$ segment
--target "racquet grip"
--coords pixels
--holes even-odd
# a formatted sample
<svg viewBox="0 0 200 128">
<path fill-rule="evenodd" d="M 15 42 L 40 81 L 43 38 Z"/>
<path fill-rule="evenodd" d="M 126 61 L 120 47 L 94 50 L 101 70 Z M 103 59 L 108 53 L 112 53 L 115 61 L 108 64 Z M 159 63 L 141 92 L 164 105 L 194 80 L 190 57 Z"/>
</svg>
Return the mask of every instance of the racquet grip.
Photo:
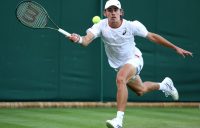
<svg viewBox="0 0 200 128">
<path fill-rule="evenodd" d="M 72 35 L 71 34 L 60 28 L 59 27 L 58 31 L 68 37 Z"/>
</svg>

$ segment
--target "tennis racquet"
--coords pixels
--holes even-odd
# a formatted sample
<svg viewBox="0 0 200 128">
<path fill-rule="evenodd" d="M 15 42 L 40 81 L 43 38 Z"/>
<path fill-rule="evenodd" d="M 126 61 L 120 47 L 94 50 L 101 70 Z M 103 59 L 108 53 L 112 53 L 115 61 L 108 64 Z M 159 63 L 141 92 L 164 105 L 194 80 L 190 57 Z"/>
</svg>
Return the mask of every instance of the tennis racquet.
<svg viewBox="0 0 200 128">
<path fill-rule="evenodd" d="M 57 24 L 55 24 L 48 14 L 46 10 L 39 4 L 34 1 L 30 1 L 31 0 L 27 1 L 23 1 L 19 3 L 16 9 L 16 16 L 19 21 L 24 25 L 31 28 L 40 29 L 50 29 L 55 30 L 63 34 L 68 37 L 72 35 L 71 34 L 60 28 L 59 28 Z M 51 22 L 53 27 L 50 27 L 49 22 L 49 21 Z"/>
</svg>

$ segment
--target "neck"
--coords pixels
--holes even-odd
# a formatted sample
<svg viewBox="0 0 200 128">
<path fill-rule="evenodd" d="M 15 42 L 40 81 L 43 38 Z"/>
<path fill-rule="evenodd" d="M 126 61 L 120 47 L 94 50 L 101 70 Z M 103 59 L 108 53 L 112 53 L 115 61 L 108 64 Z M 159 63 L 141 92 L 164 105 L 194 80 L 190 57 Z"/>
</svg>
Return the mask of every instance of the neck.
<svg viewBox="0 0 200 128">
<path fill-rule="evenodd" d="M 123 21 L 124 20 L 120 20 L 117 22 L 110 22 L 108 23 L 111 28 L 119 28 L 121 25 Z"/>
</svg>

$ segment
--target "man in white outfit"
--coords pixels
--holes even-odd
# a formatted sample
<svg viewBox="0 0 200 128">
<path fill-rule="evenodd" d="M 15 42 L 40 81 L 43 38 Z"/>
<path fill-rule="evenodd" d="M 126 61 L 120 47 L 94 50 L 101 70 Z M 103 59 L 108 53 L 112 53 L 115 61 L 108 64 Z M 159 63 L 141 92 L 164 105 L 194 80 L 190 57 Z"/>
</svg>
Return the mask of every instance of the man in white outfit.
<svg viewBox="0 0 200 128">
<path fill-rule="evenodd" d="M 128 97 L 128 93 L 127 86 L 131 88 L 139 97 L 146 93 L 152 91 L 156 90 L 160 90 L 164 92 L 166 96 L 171 95 L 174 100 L 178 100 L 179 96 L 176 88 L 175 88 L 171 79 L 167 77 L 160 83 L 147 81 L 143 83 L 139 75 L 139 74 L 142 69 L 143 65 L 143 61 L 142 54 L 139 49 L 135 46 L 136 44 L 134 40 L 134 36 L 139 36 L 147 39 L 151 41 L 164 46 L 172 49 L 176 51 L 176 52 L 184 57 L 187 56 L 192 56 L 192 53 L 181 48 L 173 44 L 164 38 L 157 34 L 148 31 L 144 25 L 138 21 L 128 21 L 122 18 L 123 14 L 123 10 L 122 10 L 120 2 L 117 0 L 108 0 L 105 5 L 104 16 L 107 18 L 102 20 L 99 23 L 95 24 L 87 30 L 87 34 L 85 36 L 81 36 L 77 34 L 73 34 L 68 38 L 73 42 L 78 43 L 84 46 L 86 46 L 91 43 L 93 39 L 99 37 L 103 40 L 107 57 L 108 57 L 108 61 L 111 67 L 117 71 L 116 81 L 117 87 L 117 97 L 116 95 L 117 103 L 117 112 L 116 117 L 111 120 L 107 120 L 106 123 L 107 127 L 112 128 L 122 128 L 124 114 Z"/>
</svg>

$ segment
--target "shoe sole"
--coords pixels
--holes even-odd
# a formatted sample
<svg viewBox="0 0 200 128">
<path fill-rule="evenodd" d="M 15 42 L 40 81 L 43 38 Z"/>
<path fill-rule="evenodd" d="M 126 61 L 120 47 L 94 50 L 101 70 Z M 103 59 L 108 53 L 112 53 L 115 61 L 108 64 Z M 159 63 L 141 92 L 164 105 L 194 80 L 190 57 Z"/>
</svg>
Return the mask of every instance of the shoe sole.
<svg viewBox="0 0 200 128">
<path fill-rule="evenodd" d="M 177 89 L 175 87 L 171 78 L 168 77 L 164 78 L 166 79 L 172 83 L 172 86 L 175 93 L 173 93 L 173 95 L 171 95 L 172 96 L 173 100 L 177 101 L 179 99 L 179 95 Z M 175 96 L 174 96 L 175 95 Z"/>
<path fill-rule="evenodd" d="M 174 90 L 175 94 L 174 92 L 172 97 L 176 102 L 179 98 L 179 95 L 177 90 L 174 86 L 174 88 L 175 92 Z"/>
<path fill-rule="evenodd" d="M 115 128 L 108 122 L 106 122 L 106 126 L 109 128 Z"/>
</svg>

